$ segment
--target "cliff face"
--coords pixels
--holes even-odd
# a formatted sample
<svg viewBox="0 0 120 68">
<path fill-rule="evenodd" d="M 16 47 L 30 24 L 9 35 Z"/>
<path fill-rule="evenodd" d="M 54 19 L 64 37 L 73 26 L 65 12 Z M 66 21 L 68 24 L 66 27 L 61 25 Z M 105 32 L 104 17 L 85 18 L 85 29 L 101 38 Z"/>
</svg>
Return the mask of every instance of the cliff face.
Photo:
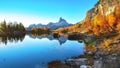
<svg viewBox="0 0 120 68">
<path fill-rule="evenodd" d="M 120 27 L 119 28 L 120 24 L 120 0 L 99 0 L 92 9 L 91 9 L 87 12 L 86 17 L 81 23 L 82 23 L 80 31 L 84 33 L 85 32 L 87 32 L 92 31 L 94 34 L 99 35 L 101 33 L 105 33 L 110 32 L 116 30 L 118 30 Z"/>
</svg>

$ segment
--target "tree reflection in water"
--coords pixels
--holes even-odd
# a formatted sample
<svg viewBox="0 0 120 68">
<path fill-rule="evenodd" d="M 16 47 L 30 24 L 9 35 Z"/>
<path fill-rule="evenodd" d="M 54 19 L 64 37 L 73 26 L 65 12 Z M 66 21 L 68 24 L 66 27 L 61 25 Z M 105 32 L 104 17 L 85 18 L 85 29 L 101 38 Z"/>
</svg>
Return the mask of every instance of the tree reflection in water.
<svg viewBox="0 0 120 68">
<path fill-rule="evenodd" d="M 21 41 L 22 42 L 25 37 L 25 34 L 21 34 L 23 35 L 19 35 L 9 36 L 4 36 L 2 37 L 1 35 L 0 40 L 0 42 L 3 44 L 7 45 L 8 42 L 12 42 L 10 43 Z"/>
</svg>

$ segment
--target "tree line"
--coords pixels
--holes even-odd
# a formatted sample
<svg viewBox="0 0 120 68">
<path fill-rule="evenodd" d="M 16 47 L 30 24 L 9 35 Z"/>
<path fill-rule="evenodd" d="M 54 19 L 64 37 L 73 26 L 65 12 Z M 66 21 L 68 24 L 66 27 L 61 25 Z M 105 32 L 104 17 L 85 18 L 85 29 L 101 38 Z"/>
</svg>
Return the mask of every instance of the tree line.
<svg viewBox="0 0 120 68">
<path fill-rule="evenodd" d="M 11 23 L 13 22 L 6 23 L 5 19 L 4 21 L 0 22 L 0 36 L 15 36 L 25 34 L 26 30 L 23 24 L 21 23 L 16 23 L 18 22 Z"/>
</svg>

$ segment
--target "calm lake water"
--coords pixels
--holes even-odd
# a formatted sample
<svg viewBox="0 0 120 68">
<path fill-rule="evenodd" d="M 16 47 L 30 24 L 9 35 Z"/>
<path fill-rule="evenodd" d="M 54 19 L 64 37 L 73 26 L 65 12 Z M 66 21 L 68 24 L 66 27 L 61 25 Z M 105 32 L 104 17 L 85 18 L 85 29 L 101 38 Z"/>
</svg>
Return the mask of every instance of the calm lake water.
<svg viewBox="0 0 120 68">
<path fill-rule="evenodd" d="M 120 68 L 120 52 L 119 48 L 120 48 L 119 44 L 117 44 L 110 46 L 95 45 L 89 44 L 89 46 L 86 42 L 86 45 L 84 40 L 84 42 L 75 40 L 68 40 L 67 37 L 62 36 L 58 38 L 54 38 L 53 35 L 46 35 L 36 36 L 36 34 L 29 34 L 25 36 L 9 37 L 0 37 L 0 68 L 85 68 L 86 66 L 90 68 Z M 104 43 L 104 41 L 100 41 L 98 42 Z M 90 38 L 86 39 L 87 40 Z M 97 43 L 99 44 L 101 43 Z"/>
<path fill-rule="evenodd" d="M 42 36 L 37 37 L 30 35 L 26 35 L 24 39 L 21 39 L 21 41 L 18 39 L 13 39 L 15 40 L 8 38 L 11 40 L 7 40 L 3 38 L 0 38 L 1 43 L 0 44 L 0 68 L 45 68 L 47 67 L 47 63 L 53 61 L 58 60 L 62 60 L 60 61 L 64 62 L 64 60 L 74 57 L 78 56 L 83 54 L 85 50 L 84 49 L 84 44 L 77 41 L 71 41 L 66 39 L 68 38 L 62 37 L 61 37 L 57 39 L 56 39 L 51 36 L 43 37 L 45 36 L 41 37 Z M 5 43 L 2 43 L 3 42 Z"/>
</svg>

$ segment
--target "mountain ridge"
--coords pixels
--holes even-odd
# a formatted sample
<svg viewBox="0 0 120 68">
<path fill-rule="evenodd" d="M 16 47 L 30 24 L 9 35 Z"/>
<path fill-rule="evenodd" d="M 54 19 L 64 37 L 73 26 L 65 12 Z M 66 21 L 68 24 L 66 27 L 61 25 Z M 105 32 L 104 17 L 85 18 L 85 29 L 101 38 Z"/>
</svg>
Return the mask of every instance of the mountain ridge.
<svg viewBox="0 0 120 68">
<path fill-rule="evenodd" d="M 49 22 L 48 24 L 44 25 L 40 23 L 38 24 L 32 24 L 28 26 L 30 27 L 28 27 L 30 30 L 34 27 L 48 27 L 52 30 L 62 27 L 66 27 L 71 25 L 73 24 L 69 24 L 66 20 L 61 17 L 60 17 L 59 21 L 54 23 L 55 22 Z"/>
</svg>

